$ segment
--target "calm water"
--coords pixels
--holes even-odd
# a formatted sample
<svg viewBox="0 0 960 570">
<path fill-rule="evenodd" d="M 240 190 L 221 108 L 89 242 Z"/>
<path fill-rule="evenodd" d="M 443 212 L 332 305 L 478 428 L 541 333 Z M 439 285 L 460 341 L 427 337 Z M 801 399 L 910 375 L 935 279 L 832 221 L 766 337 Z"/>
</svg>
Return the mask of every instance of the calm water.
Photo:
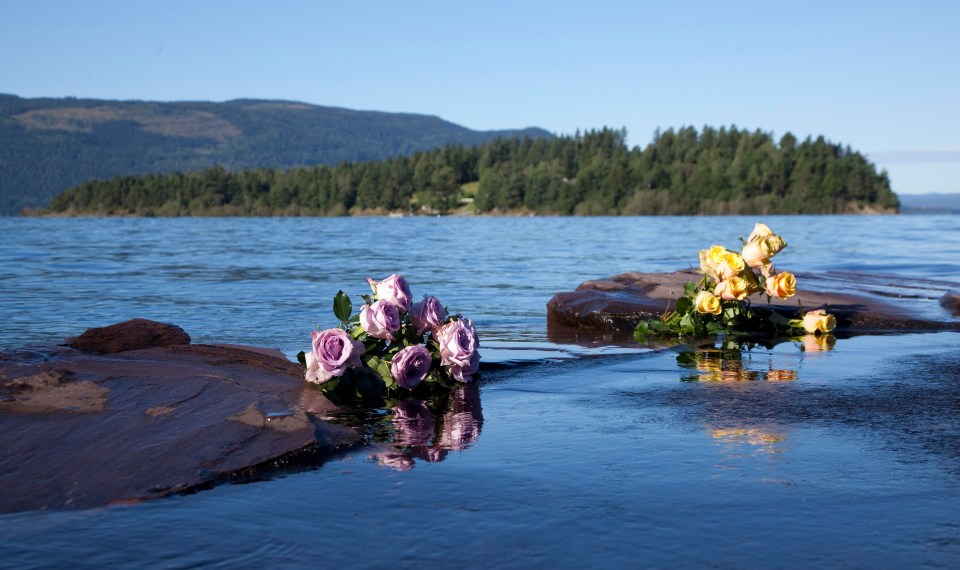
<svg viewBox="0 0 960 570">
<path fill-rule="evenodd" d="M 551 218 L 119 219 L 0 219 L 0 318 L 0 348 L 54 343 L 88 328 L 140 317 L 179 324 L 198 342 L 231 342 L 276 347 L 295 355 L 314 324 L 332 325 L 331 299 L 340 288 L 351 294 L 367 293 L 366 277 L 383 278 L 396 271 L 405 274 L 416 296 L 429 293 L 439 297 L 451 310 L 464 312 L 482 327 L 484 340 L 494 343 L 545 342 L 545 304 L 555 292 L 570 290 L 583 281 L 629 271 L 671 271 L 697 263 L 696 250 L 715 242 L 735 246 L 739 235 L 748 235 L 757 219 L 740 217 L 666 218 Z M 763 220 L 786 237 L 790 247 L 777 259 L 783 267 L 796 271 L 852 270 L 960 281 L 960 216 L 772 217 Z"/>
<path fill-rule="evenodd" d="M 474 319 L 481 333 L 485 361 L 530 361 L 532 365 L 496 371 L 482 385 L 470 413 L 482 420 L 482 429 L 439 455 L 415 457 L 396 470 L 371 457 L 392 448 L 388 442 L 346 454 L 308 472 L 129 507 L 0 515 L 0 565 L 39 567 L 77 563 L 88 566 L 219 567 L 333 565 L 368 567 L 671 566 L 957 566 L 960 556 L 960 335 L 949 333 L 841 339 L 830 352 L 801 351 L 797 342 L 719 359 L 713 351 L 678 360 L 678 352 L 560 346 L 547 339 L 544 306 L 552 295 L 588 279 L 629 271 L 671 271 L 696 262 L 696 250 L 715 242 L 731 245 L 753 228 L 754 218 L 105 219 L 0 219 L 0 349 L 53 343 L 87 329 L 139 316 L 179 324 L 197 341 L 277 346 L 289 355 L 306 348 L 313 323 L 332 325 L 331 300 L 337 289 L 364 294 L 366 278 L 405 273 L 416 297 L 427 292 Z M 791 244 L 778 259 L 782 267 L 796 271 L 858 271 L 936 280 L 960 289 L 960 216 L 901 216 L 897 217 L 773 217 L 764 219 Z"/>
</svg>

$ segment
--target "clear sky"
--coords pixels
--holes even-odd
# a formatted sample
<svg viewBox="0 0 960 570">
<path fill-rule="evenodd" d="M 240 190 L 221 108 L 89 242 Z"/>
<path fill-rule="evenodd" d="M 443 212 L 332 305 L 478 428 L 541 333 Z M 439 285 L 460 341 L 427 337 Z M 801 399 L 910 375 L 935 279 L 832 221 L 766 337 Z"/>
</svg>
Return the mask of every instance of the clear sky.
<svg viewBox="0 0 960 570">
<path fill-rule="evenodd" d="M 960 1 L 827 1 L 778 2 L 588 1 L 381 2 L 261 1 L 72 1 L 32 0 L 0 3 L 0 92 L 27 97 L 80 97 L 153 100 L 283 99 L 356 109 L 432 114 L 476 130 L 538 126 L 560 135 L 605 126 L 627 128 L 631 145 L 647 145 L 655 129 L 732 125 L 800 137 L 821 135 L 859 150 L 888 171 L 898 194 L 960 191 Z"/>
</svg>

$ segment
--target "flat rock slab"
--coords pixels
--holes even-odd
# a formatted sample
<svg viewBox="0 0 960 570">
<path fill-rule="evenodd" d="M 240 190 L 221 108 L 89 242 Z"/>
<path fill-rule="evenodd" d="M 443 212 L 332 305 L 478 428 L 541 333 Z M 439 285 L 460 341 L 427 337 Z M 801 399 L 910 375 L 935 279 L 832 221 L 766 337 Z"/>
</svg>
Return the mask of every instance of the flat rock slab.
<svg viewBox="0 0 960 570">
<path fill-rule="evenodd" d="M 179 327 L 139 319 L 100 329 L 92 329 L 64 346 L 0 353 L 0 480 L 5 490 L 0 496 L 0 512 L 72 507 L 89 507 L 145 500 L 202 488 L 221 482 L 256 477 L 283 467 L 285 462 L 308 454 L 313 461 L 340 448 L 361 443 L 356 431 L 323 420 L 337 409 L 318 389 L 305 385 L 301 368 L 276 350 L 224 345 L 193 345 Z"/>
<path fill-rule="evenodd" d="M 837 333 L 853 334 L 946 330 L 960 330 L 960 323 L 956 318 L 959 303 L 956 294 L 948 292 L 957 289 L 957 284 L 930 280 L 910 280 L 904 284 L 904 277 L 831 272 L 820 274 L 797 274 L 797 280 L 803 288 L 787 302 L 772 303 L 770 307 L 787 314 L 796 313 L 799 302 L 806 309 L 825 307 L 838 318 Z M 690 269 L 671 273 L 628 273 L 582 283 L 574 291 L 557 293 L 547 304 L 548 334 L 554 341 L 585 340 L 599 336 L 608 336 L 614 339 L 628 337 L 639 321 L 659 318 L 683 292 L 685 282 L 699 280 L 700 276 Z"/>
</svg>

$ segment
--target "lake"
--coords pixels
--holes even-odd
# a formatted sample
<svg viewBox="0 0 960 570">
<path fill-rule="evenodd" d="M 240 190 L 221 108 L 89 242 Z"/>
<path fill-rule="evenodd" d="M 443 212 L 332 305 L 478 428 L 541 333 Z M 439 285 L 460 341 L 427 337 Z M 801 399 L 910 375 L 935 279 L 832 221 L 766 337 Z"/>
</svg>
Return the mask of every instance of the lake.
<svg viewBox="0 0 960 570">
<path fill-rule="evenodd" d="M 13 567 L 83 566 L 196 567 L 343 565 L 354 567 L 813 566 L 957 566 L 960 558 L 960 334 L 949 333 L 843 337 L 828 351 L 794 342 L 728 354 L 691 346 L 653 352 L 633 347 L 552 343 L 546 332 L 545 304 L 555 292 L 571 290 L 583 281 L 629 271 L 671 271 L 697 263 L 696 251 L 715 243 L 733 246 L 760 220 L 752 217 L 576 218 L 421 218 L 0 219 L 0 349 L 52 344 L 90 328 L 139 317 L 178 324 L 198 343 L 235 343 L 279 348 L 290 357 L 309 346 L 309 330 L 334 325 L 331 300 L 339 289 L 357 295 L 368 292 L 366 279 L 404 273 L 416 297 L 429 293 L 474 320 L 480 333 L 484 363 L 504 363 L 459 405 L 475 420 L 454 444 L 428 441 L 399 457 L 389 440 L 338 456 L 309 471 L 126 507 L 0 515 L 0 554 Z M 960 216 L 764 217 L 790 244 L 777 258 L 779 268 L 800 272 L 854 271 L 932 280 L 960 290 Z M 402 425 L 386 430 L 400 438 Z"/>
</svg>

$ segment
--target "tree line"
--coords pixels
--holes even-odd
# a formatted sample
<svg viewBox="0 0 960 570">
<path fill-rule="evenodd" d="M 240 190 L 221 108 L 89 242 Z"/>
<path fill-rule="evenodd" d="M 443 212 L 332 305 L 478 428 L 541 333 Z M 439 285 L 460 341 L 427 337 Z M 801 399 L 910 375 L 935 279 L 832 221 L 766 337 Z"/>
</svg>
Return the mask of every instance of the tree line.
<svg viewBox="0 0 960 570">
<path fill-rule="evenodd" d="M 776 141 L 771 133 L 728 127 L 658 131 L 646 147 L 627 147 L 625 130 L 607 128 L 551 138 L 507 137 L 477 146 L 454 145 L 384 160 L 281 170 L 262 168 L 231 172 L 219 166 L 196 172 L 129 176 L 87 182 L 55 196 L 47 212 L 57 214 L 189 216 L 214 215 L 243 216 L 327 216 L 399 213 L 414 214 L 470 213 L 564 215 L 826 214 L 897 210 L 899 204 L 885 172 L 881 172 L 860 153 L 820 137 L 799 141 L 789 132 Z"/>
</svg>

